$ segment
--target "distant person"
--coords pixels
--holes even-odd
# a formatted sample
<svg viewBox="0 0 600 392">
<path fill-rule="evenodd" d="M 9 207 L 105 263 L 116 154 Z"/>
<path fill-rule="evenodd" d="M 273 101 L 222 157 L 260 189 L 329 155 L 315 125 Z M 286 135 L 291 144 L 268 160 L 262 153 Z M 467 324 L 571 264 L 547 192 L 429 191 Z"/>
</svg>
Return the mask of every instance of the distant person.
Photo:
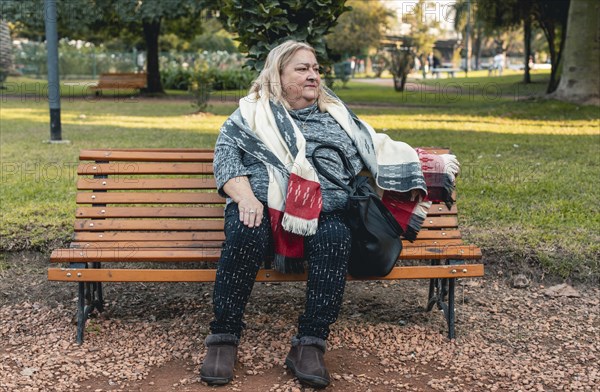
<svg viewBox="0 0 600 392">
<path fill-rule="evenodd" d="M 422 64 L 422 69 L 421 67 L 423 79 L 426 79 L 428 74 L 433 67 L 433 53 L 430 53 L 425 56 L 421 62 Z"/>
<path fill-rule="evenodd" d="M 440 74 L 439 70 L 437 69 L 441 67 L 441 63 L 439 58 L 437 56 L 433 56 L 432 59 L 432 64 L 431 71 L 432 75 L 435 75 L 438 79 L 440 75 Z"/>
<path fill-rule="evenodd" d="M 426 61 L 429 69 L 432 69 L 434 66 L 434 56 L 432 52 L 430 52 L 427 57 L 427 59 Z"/>
<path fill-rule="evenodd" d="M 498 76 L 502 76 L 505 61 L 505 57 L 503 53 L 499 52 L 494 56 L 493 61 L 493 66 Z"/>
</svg>

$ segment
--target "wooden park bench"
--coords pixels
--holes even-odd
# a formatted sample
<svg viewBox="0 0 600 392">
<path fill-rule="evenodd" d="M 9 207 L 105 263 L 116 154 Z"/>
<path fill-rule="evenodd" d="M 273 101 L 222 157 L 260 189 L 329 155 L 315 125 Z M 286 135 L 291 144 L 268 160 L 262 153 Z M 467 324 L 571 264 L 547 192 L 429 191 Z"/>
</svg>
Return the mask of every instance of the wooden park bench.
<svg viewBox="0 0 600 392">
<path fill-rule="evenodd" d="M 47 277 L 52 281 L 78 282 L 79 286 L 79 298 L 77 310 L 77 342 L 82 344 L 86 319 L 94 310 L 103 311 L 102 282 L 213 282 L 216 274 L 216 269 L 185 268 L 189 262 L 217 262 L 224 238 L 224 200 L 216 191 L 216 185 L 213 175 L 213 151 L 204 149 L 124 149 L 102 150 L 81 150 L 79 159 L 74 234 L 69 248 L 53 250 Z M 449 210 L 444 204 L 434 204 L 430 210 L 423 228 L 413 243 L 405 241 L 398 265 L 389 275 L 377 280 L 410 279 L 429 279 L 428 312 L 436 305 L 443 311 L 448 325 L 448 338 L 454 338 L 454 300 L 456 279 L 484 276 L 483 264 L 467 264 L 467 260 L 481 259 L 481 250 L 476 246 L 463 243 L 459 229 L 456 205 Z M 258 273 L 257 281 L 264 282 L 303 281 L 307 275 L 280 274 L 267 263 Z M 438 153 L 443 153 L 449 150 L 429 149 Z M 164 263 L 166 268 L 157 268 L 156 263 Z M 405 260 L 416 260 L 407 266 Z M 67 263 L 62 268 L 57 263 Z"/>
<path fill-rule="evenodd" d="M 146 73 L 102 73 L 99 78 L 98 85 L 90 87 L 97 95 L 101 95 L 101 90 L 105 90 L 109 89 L 114 90 L 139 90 L 145 88 L 147 84 L 147 77 Z"/>
<path fill-rule="evenodd" d="M 432 71 L 432 75 L 439 79 L 441 73 L 447 73 L 449 77 L 454 78 L 456 73 L 460 72 L 465 70 L 458 68 L 445 68 L 441 67 L 443 68 L 432 68 L 431 73 Z"/>
</svg>

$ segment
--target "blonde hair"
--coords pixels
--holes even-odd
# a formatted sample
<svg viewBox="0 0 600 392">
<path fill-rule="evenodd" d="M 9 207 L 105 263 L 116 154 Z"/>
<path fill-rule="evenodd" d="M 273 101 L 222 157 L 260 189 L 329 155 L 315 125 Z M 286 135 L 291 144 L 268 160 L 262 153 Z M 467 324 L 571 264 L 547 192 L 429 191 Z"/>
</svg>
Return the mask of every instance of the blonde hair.
<svg viewBox="0 0 600 392">
<path fill-rule="evenodd" d="M 274 102 L 283 104 L 288 110 L 291 107 L 284 97 L 283 88 L 281 81 L 281 73 L 287 65 L 296 52 L 300 50 L 307 50 L 313 53 L 316 58 L 316 53 L 313 47 L 306 43 L 292 40 L 288 40 L 274 48 L 269 52 L 262 70 L 259 75 L 253 82 L 249 92 L 250 94 L 255 93 L 256 97 L 263 96 L 274 101 Z M 323 101 L 328 96 L 321 82 L 319 86 L 319 92 L 317 100 L 320 108 Z"/>
</svg>

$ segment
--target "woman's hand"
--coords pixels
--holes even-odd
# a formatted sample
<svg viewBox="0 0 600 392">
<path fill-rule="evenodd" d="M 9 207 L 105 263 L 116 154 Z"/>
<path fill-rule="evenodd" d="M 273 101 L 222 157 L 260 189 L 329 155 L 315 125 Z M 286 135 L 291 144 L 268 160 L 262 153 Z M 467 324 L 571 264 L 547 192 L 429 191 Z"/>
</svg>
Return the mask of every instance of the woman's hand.
<svg viewBox="0 0 600 392">
<path fill-rule="evenodd" d="M 238 204 L 239 212 L 239 219 L 247 226 L 251 228 L 257 227 L 261 224 L 264 213 L 264 206 L 255 196 L 247 177 L 242 176 L 240 177 L 235 177 L 226 182 L 223 188 L 224 192 L 235 202 Z"/>
<path fill-rule="evenodd" d="M 251 197 L 242 199 L 238 202 L 239 214 L 239 219 L 247 226 L 251 228 L 258 227 L 261 223 L 263 216 L 264 206 L 257 198 L 253 196 Z"/>
</svg>

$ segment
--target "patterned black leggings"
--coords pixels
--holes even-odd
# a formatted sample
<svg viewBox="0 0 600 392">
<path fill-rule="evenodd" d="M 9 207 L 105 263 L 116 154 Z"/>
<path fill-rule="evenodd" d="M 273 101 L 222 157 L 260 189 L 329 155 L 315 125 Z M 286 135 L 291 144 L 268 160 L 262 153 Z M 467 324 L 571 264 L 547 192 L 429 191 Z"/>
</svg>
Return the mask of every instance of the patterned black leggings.
<svg viewBox="0 0 600 392">
<path fill-rule="evenodd" d="M 215 318 L 210 324 L 211 334 L 227 333 L 235 335 L 239 338 L 245 325 L 242 320 L 244 311 L 256 278 L 261 263 L 271 250 L 271 231 L 267 208 L 260 226 L 253 228 L 249 228 L 239 221 L 238 205 L 232 202 L 227 208 L 225 214 L 225 229 L 226 239 L 218 265 L 213 297 L 213 305 Z M 341 305 L 345 286 L 347 269 L 350 253 L 351 233 L 340 213 L 322 213 L 319 219 L 319 225 L 316 235 L 305 237 L 305 253 L 308 263 L 308 274 L 305 309 L 304 313 L 299 317 L 298 337 L 309 336 L 327 339 L 330 325 L 336 321 Z"/>
</svg>

